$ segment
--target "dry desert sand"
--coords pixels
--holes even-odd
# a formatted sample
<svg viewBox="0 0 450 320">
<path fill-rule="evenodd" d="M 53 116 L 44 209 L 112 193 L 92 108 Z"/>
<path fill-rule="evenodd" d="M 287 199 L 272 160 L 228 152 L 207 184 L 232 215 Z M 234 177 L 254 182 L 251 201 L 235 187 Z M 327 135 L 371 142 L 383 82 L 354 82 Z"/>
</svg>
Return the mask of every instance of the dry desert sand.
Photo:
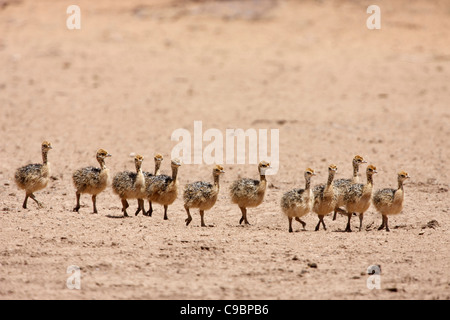
<svg viewBox="0 0 450 320">
<path fill-rule="evenodd" d="M 450 117 L 450 5 L 448 1 L 376 1 L 381 8 L 382 30 L 367 30 L 367 8 L 373 1 L 268 1 L 143 1 L 80 0 L 82 30 L 66 29 L 66 9 L 73 1 L 0 0 L 0 299 L 450 299 L 450 203 L 449 199 Z M 202 121 L 204 128 L 280 129 L 280 167 L 277 175 L 268 177 L 270 184 L 263 205 L 249 211 L 250 226 L 239 226 L 240 210 L 229 202 L 228 187 L 236 177 L 258 177 L 255 165 L 226 165 L 218 203 L 206 216 L 207 228 L 201 228 L 197 210 L 188 228 L 181 197 L 169 208 L 169 221 L 163 221 L 162 207 L 155 205 L 154 217 L 121 218 L 120 201 L 108 188 L 98 199 L 99 214 L 93 215 L 90 196 L 83 196 L 80 214 L 74 213 L 75 191 L 70 178 L 74 169 L 95 164 L 96 149 L 105 148 L 114 156 L 106 162 L 112 173 L 133 168 L 132 152 L 145 155 L 144 170 L 153 171 L 153 155 L 157 152 L 164 154 L 163 171 L 168 174 L 171 150 L 176 143 L 170 140 L 172 132 L 180 127 L 192 131 L 195 120 Z M 396 187 L 396 171 L 405 170 L 413 177 L 405 186 L 406 195 L 403 213 L 390 219 L 391 233 L 376 230 L 382 220 L 372 207 L 366 212 L 363 231 L 357 232 L 358 218 L 353 218 L 353 233 L 345 233 L 346 217 L 324 218 L 329 230 L 312 231 L 318 220 L 315 214 L 306 215 L 306 232 L 296 222 L 293 234 L 288 233 L 288 220 L 280 214 L 279 199 L 284 192 L 304 184 L 303 171 L 309 166 L 319 171 L 312 184 L 325 183 L 328 163 L 339 166 L 338 178 L 351 176 L 351 158 L 359 153 L 378 168 L 374 187 Z M 40 142 L 50 140 L 54 147 L 49 156 L 53 172 L 48 188 L 35 194 L 46 206 L 39 210 L 31 200 L 27 211 L 21 208 L 24 194 L 14 183 L 14 170 L 20 166 L 40 160 Z M 184 165 L 179 169 L 180 186 L 201 179 L 210 179 L 211 165 Z M 66 288 L 67 268 L 72 265 L 81 267 L 81 291 Z M 381 290 L 367 289 L 367 267 L 381 265 Z M 137 206 L 132 200 L 131 213 Z"/>
</svg>

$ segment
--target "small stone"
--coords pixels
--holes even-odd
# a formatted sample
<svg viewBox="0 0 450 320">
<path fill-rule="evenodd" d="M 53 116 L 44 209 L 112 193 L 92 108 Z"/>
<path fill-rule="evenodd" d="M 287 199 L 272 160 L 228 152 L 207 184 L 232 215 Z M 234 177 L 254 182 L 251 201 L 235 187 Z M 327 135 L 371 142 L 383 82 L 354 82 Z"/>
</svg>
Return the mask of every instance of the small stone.
<svg viewBox="0 0 450 320">
<path fill-rule="evenodd" d="M 313 263 L 308 263 L 308 266 L 311 268 L 317 268 L 317 264 L 312 262 Z"/>
</svg>

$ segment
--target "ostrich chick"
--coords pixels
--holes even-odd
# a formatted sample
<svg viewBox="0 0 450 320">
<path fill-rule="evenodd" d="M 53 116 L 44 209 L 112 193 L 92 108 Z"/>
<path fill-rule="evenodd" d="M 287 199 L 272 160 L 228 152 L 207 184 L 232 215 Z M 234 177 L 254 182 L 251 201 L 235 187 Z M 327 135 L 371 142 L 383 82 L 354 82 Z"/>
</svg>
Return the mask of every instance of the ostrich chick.
<svg viewBox="0 0 450 320">
<path fill-rule="evenodd" d="M 289 223 L 289 232 L 293 232 L 292 225 L 292 221 L 295 216 L 296 221 L 301 223 L 305 230 L 306 223 L 301 220 L 300 218 L 308 213 L 312 210 L 314 197 L 311 187 L 311 177 L 316 175 L 313 169 L 307 168 L 304 175 L 306 183 L 305 189 L 294 189 L 284 194 L 281 199 L 281 207 L 284 214 L 288 217 Z"/>
<path fill-rule="evenodd" d="M 231 185 L 230 189 L 231 201 L 239 206 L 242 213 L 242 216 L 239 223 L 245 222 L 246 225 L 250 225 L 247 219 L 247 208 L 252 207 L 257 207 L 263 202 L 267 185 L 266 175 L 266 171 L 270 168 L 270 163 L 263 161 L 258 164 L 258 169 L 260 176 L 260 180 L 256 180 L 244 178 L 236 181 Z"/>
<path fill-rule="evenodd" d="M 337 193 L 332 183 L 337 170 L 336 166 L 332 164 L 328 168 L 328 179 L 326 184 L 322 184 L 317 186 L 313 189 L 314 197 L 313 211 L 317 214 L 319 218 L 319 222 L 314 230 L 318 232 L 321 222 L 324 229 L 326 230 L 325 224 L 323 220 L 325 215 L 331 212 L 336 208 L 337 198 Z"/>
<path fill-rule="evenodd" d="M 378 212 L 380 212 L 382 216 L 382 223 L 378 230 L 386 229 L 386 231 L 390 231 L 388 224 L 388 215 L 395 215 L 401 213 L 403 208 L 404 198 L 404 190 L 403 185 L 404 181 L 410 178 L 407 172 L 402 171 L 398 173 L 398 189 L 385 188 L 387 189 L 378 190 L 374 195 L 373 199 L 373 203 Z"/>
<path fill-rule="evenodd" d="M 72 210 L 75 212 L 79 212 L 80 206 L 80 200 L 81 194 L 88 194 L 92 195 L 93 211 L 95 214 L 98 213 L 96 205 L 96 201 L 97 195 L 105 190 L 108 184 L 109 180 L 109 171 L 105 164 L 105 159 L 112 156 L 104 149 L 99 149 L 96 154 L 96 158 L 101 168 L 88 167 L 75 171 L 73 175 L 73 182 L 76 189 L 76 199 L 77 203 L 75 208 Z"/>
<path fill-rule="evenodd" d="M 362 228 L 363 216 L 364 212 L 367 211 L 370 206 L 372 197 L 373 185 L 373 175 L 377 173 L 376 167 L 369 165 L 366 170 L 367 182 L 366 184 L 355 183 L 351 185 L 345 195 L 344 200 L 345 206 L 347 211 L 348 221 L 345 231 L 348 232 L 352 232 L 350 223 L 353 213 L 359 213 L 359 217 L 360 221 L 359 232 Z"/>
<path fill-rule="evenodd" d="M 335 189 L 338 193 L 338 200 L 335 211 L 334 209 L 333 221 L 335 220 L 338 212 L 342 213 L 346 213 L 346 212 L 338 208 L 344 206 L 344 197 L 349 187 L 353 184 L 359 183 L 359 169 L 360 165 L 367 162 L 362 156 L 356 155 L 352 161 L 353 171 L 353 175 L 351 179 L 340 179 L 334 180 L 333 184 Z"/>
<path fill-rule="evenodd" d="M 31 164 L 20 168 L 16 170 L 15 177 L 15 182 L 19 188 L 25 190 L 26 194 L 25 199 L 23 203 L 23 208 L 27 210 L 27 201 L 29 197 L 36 202 L 39 208 L 42 208 L 43 206 L 35 197 L 34 193 L 47 187 L 51 173 L 50 169 L 50 165 L 48 162 L 48 151 L 52 149 L 51 143 L 44 141 L 41 146 L 43 162 L 42 164 Z"/>
<path fill-rule="evenodd" d="M 164 175 L 163 174 L 150 177 L 145 189 L 145 198 L 154 203 L 160 204 L 164 206 L 164 220 L 168 220 L 167 209 L 168 211 L 168 206 L 172 204 L 176 199 L 178 195 L 178 182 L 177 177 L 178 173 L 178 169 L 181 165 L 180 160 L 174 159 L 171 163 L 172 172 L 172 176 Z"/>
<path fill-rule="evenodd" d="M 218 165 L 213 169 L 213 184 L 206 182 L 201 181 L 189 184 L 185 187 L 184 196 L 184 206 L 186 210 L 188 216 L 185 221 L 187 227 L 193 219 L 190 213 L 190 208 L 198 208 L 200 212 L 201 220 L 201 226 L 206 227 L 204 220 L 204 212 L 211 209 L 216 203 L 219 192 L 219 181 L 220 175 L 225 173 L 222 166 Z"/>
<path fill-rule="evenodd" d="M 154 174 L 147 172 L 143 172 L 144 175 L 146 188 L 150 183 L 151 177 L 155 176 L 160 174 L 160 170 L 161 164 L 163 160 L 163 156 L 160 154 L 156 154 L 154 158 L 155 164 L 155 169 Z M 143 214 L 147 216 L 152 216 L 153 209 L 152 207 L 152 203 L 149 199 L 149 211 L 145 212 L 145 209 L 143 213 Z"/>
<path fill-rule="evenodd" d="M 113 190 L 120 198 L 122 202 L 122 211 L 125 217 L 128 217 L 127 211 L 126 211 L 129 206 L 127 199 L 138 199 L 138 211 L 136 212 L 136 216 L 143 208 L 143 203 L 145 187 L 145 179 L 141 169 L 144 158 L 140 155 L 136 155 L 135 162 L 136 172 L 125 171 L 119 173 L 114 177 L 112 186 Z"/>
</svg>

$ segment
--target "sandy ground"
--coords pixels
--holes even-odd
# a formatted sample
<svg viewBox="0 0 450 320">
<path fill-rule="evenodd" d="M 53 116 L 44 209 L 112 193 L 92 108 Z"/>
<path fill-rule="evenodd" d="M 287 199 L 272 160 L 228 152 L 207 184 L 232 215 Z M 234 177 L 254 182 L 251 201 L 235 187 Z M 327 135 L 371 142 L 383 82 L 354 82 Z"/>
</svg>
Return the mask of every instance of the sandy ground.
<svg viewBox="0 0 450 320">
<path fill-rule="evenodd" d="M 82 12 L 82 30 L 69 31 L 66 27 L 68 1 L 1 0 L 0 13 L 0 299 L 450 299 L 449 174 L 450 138 L 450 6 L 447 1 L 376 1 L 382 11 L 382 30 L 366 29 L 367 8 L 373 1 L 226 1 L 214 2 L 77 0 Z M 163 221 L 160 205 L 151 217 L 121 218 L 120 201 L 109 188 L 98 198 L 99 215 L 93 215 L 89 196 L 83 196 L 80 214 L 71 212 L 76 202 L 70 174 L 77 168 L 95 164 L 94 153 L 100 147 L 114 155 L 107 163 L 112 173 L 133 168 L 130 152 L 145 155 L 144 169 L 152 171 L 155 151 L 164 154 L 163 172 L 170 172 L 171 133 L 180 127 L 192 131 L 195 120 L 202 121 L 204 128 L 280 129 L 280 168 L 278 174 L 268 178 L 271 185 L 261 206 L 248 212 L 251 226 L 239 226 L 240 210 L 230 203 L 227 190 L 233 180 L 241 176 L 258 177 L 255 165 L 226 165 L 217 206 L 205 215 L 208 228 L 201 228 L 198 212 L 189 228 L 184 225 L 185 214 L 181 197 L 169 208 L 169 221 Z M 320 171 L 313 184 L 326 182 L 326 166 L 334 162 L 339 168 L 338 178 L 351 176 L 351 158 L 359 153 L 379 168 L 374 187 L 396 187 L 396 171 L 407 170 L 412 177 L 407 185 L 404 212 L 390 220 L 391 232 L 377 231 L 381 218 L 372 207 L 366 212 L 363 232 L 357 232 L 358 219 L 353 219 L 353 234 L 343 233 L 347 219 L 326 217 L 328 231 L 313 232 L 318 217 L 311 213 L 306 218 L 306 232 L 297 223 L 289 235 L 287 219 L 280 214 L 279 200 L 284 191 L 304 185 L 303 172 L 307 166 Z M 51 142 L 52 181 L 47 189 L 36 194 L 46 207 L 39 210 L 31 201 L 28 210 L 21 209 L 24 194 L 14 185 L 14 170 L 27 163 L 40 161 L 40 144 L 45 138 Z M 210 179 L 211 165 L 183 165 L 179 175 L 180 185 L 200 179 Z M 368 290 L 366 269 L 372 265 L 381 265 L 381 290 Z M 67 268 L 72 265 L 81 267 L 81 290 L 66 289 Z M 440 225 L 434 229 L 425 225 L 433 219 Z"/>
</svg>

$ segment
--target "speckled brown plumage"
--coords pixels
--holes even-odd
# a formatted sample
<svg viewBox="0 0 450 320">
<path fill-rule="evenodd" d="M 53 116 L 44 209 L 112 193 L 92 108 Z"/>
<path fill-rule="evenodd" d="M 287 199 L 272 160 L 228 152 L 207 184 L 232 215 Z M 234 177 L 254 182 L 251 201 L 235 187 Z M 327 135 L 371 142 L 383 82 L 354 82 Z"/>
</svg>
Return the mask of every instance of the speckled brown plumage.
<svg viewBox="0 0 450 320">
<path fill-rule="evenodd" d="M 164 160 L 162 155 L 160 154 L 156 154 L 154 158 L 155 164 L 155 170 L 153 174 L 149 172 L 143 172 L 145 183 L 146 188 L 148 187 L 151 181 L 151 177 L 155 176 L 160 174 L 160 169 L 162 161 Z M 150 200 L 148 200 L 149 204 L 149 211 L 148 209 L 147 213 L 143 207 L 143 214 L 151 217 L 152 215 L 153 210 L 152 203 Z"/>
<path fill-rule="evenodd" d="M 337 191 L 336 193 L 332 184 L 337 168 L 335 165 L 330 165 L 328 168 L 328 179 L 326 184 L 322 184 L 317 186 L 313 189 L 314 197 L 313 211 L 317 214 L 319 218 L 319 222 L 314 230 L 318 231 L 320 227 L 320 224 L 322 224 L 324 229 L 327 230 L 325 224 L 323 220 L 325 215 L 331 212 L 336 208 L 337 198 Z"/>
<path fill-rule="evenodd" d="M 409 179 L 410 177 L 407 172 L 402 171 L 397 174 L 398 188 L 396 189 L 387 188 L 379 190 L 374 194 L 373 199 L 373 203 L 378 212 L 380 212 L 382 216 L 382 223 L 378 230 L 386 229 L 386 231 L 390 231 L 388 224 L 388 215 L 395 215 L 401 213 L 403 208 L 404 200 L 404 189 L 403 185 L 405 180 Z"/>
<path fill-rule="evenodd" d="M 362 156 L 357 155 L 352 159 L 353 174 L 351 179 L 338 179 L 333 181 L 333 184 L 338 195 L 338 199 L 337 201 L 336 208 L 334 211 L 333 220 L 336 220 L 337 212 L 345 213 L 345 211 L 338 209 L 344 205 L 344 197 L 348 189 L 352 184 L 359 183 L 359 169 L 360 165 L 367 162 Z"/>
<path fill-rule="evenodd" d="M 154 203 L 160 204 L 164 206 L 164 220 L 168 220 L 167 209 L 168 211 L 168 206 L 172 204 L 176 199 L 178 195 L 178 182 L 177 177 L 178 173 L 178 169 L 181 165 L 180 160 L 174 159 L 171 163 L 172 172 L 172 176 L 164 175 L 162 174 L 150 177 L 145 189 L 145 198 Z"/>
<path fill-rule="evenodd" d="M 188 216 L 185 221 L 187 227 L 193 219 L 190 213 L 190 209 L 194 208 L 198 208 L 200 212 L 201 220 L 201 226 L 206 227 L 204 220 L 204 212 L 211 209 L 216 203 L 219 192 L 219 179 L 221 174 L 225 173 L 222 166 L 217 165 L 213 170 L 213 183 L 206 182 L 202 181 L 196 182 L 186 185 L 183 198 L 184 200 L 184 206 Z"/>
<path fill-rule="evenodd" d="M 80 169 L 74 172 L 73 177 L 73 183 L 76 189 L 76 197 L 77 203 L 73 211 L 78 213 L 81 206 L 80 205 L 80 200 L 81 194 L 88 194 L 92 195 L 93 209 L 93 213 L 98 213 L 96 205 L 96 201 L 97 195 L 105 190 L 109 182 L 109 169 L 107 169 L 105 162 L 106 157 L 112 157 L 107 151 L 103 149 L 99 149 L 96 154 L 96 158 L 101 168 L 92 167 L 88 167 Z"/>
<path fill-rule="evenodd" d="M 376 167 L 369 165 L 366 170 L 366 174 L 367 180 L 366 184 L 356 183 L 350 185 L 347 190 L 344 197 L 344 204 L 347 211 L 348 221 L 345 231 L 347 232 L 351 232 L 351 218 L 354 213 L 359 214 L 360 223 L 359 230 L 360 232 L 362 228 L 363 218 L 364 212 L 367 211 L 370 206 L 372 197 L 373 187 L 373 175 L 377 173 Z"/>
<path fill-rule="evenodd" d="M 247 207 L 257 207 L 263 202 L 267 185 L 266 175 L 266 171 L 270 168 L 270 164 L 264 161 L 261 161 L 258 166 L 258 171 L 260 175 L 260 180 L 256 180 L 244 178 L 236 181 L 231 185 L 230 190 L 231 201 L 239 206 L 241 210 L 242 214 L 242 218 L 240 220 L 240 224 L 245 221 L 245 224 L 249 225 L 247 218 Z"/>
<path fill-rule="evenodd" d="M 37 200 L 34 193 L 47 187 L 51 173 L 50 166 L 48 162 L 48 151 L 52 149 L 51 143 L 44 141 L 41 146 L 41 150 L 42 154 L 43 162 L 42 164 L 31 164 L 20 168 L 16 170 L 15 175 L 15 182 L 19 188 L 25 190 L 26 194 L 22 207 L 27 210 L 27 201 L 29 197 L 36 202 L 39 208 L 43 207 L 42 203 Z"/>
<path fill-rule="evenodd" d="M 294 217 L 297 221 L 301 223 L 305 230 L 306 223 L 300 219 L 300 218 L 309 213 L 312 209 L 313 204 L 314 200 L 314 195 L 311 188 L 311 177 L 316 175 L 313 169 L 308 168 L 305 172 L 305 189 L 294 189 L 285 193 L 282 197 L 280 203 L 282 211 L 288 218 L 289 224 L 289 232 L 293 232 L 292 225 L 292 221 Z"/>
<path fill-rule="evenodd" d="M 136 216 L 143 208 L 143 200 L 145 196 L 145 181 L 144 176 L 141 169 L 144 158 L 138 154 L 135 158 L 135 162 L 136 172 L 125 171 L 120 173 L 116 174 L 113 180 L 112 186 L 113 190 L 120 198 L 122 202 L 122 211 L 125 217 L 128 217 L 127 211 L 126 211 L 129 206 L 127 199 L 138 199 L 138 211 L 136 212 Z"/>
</svg>

